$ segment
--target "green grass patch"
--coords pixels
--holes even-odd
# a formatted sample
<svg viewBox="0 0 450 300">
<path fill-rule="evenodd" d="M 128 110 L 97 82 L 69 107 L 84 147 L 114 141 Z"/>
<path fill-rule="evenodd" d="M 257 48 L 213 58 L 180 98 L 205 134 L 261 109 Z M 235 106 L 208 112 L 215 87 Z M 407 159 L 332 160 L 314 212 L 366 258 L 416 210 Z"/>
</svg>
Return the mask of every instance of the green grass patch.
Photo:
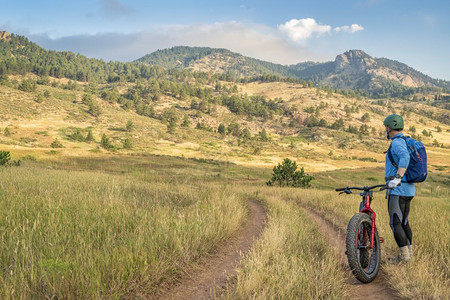
<svg viewBox="0 0 450 300">
<path fill-rule="evenodd" d="M 219 189 L 198 183 L 194 184 L 168 177 L 157 180 L 149 180 L 152 176 L 145 175 L 109 174 L 99 171 L 83 171 L 44 169 L 35 164 L 27 167 L 0 169 L 0 204 L 2 208 L 2 217 L 0 221 L 0 263 L 4 268 L 4 275 L 0 279 L 0 297 L 33 298 L 133 298 L 136 293 L 152 293 L 161 282 L 169 282 L 190 263 L 210 251 L 222 240 L 238 228 L 246 214 L 245 204 L 232 188 L 224 186 Z"/>
</svg>

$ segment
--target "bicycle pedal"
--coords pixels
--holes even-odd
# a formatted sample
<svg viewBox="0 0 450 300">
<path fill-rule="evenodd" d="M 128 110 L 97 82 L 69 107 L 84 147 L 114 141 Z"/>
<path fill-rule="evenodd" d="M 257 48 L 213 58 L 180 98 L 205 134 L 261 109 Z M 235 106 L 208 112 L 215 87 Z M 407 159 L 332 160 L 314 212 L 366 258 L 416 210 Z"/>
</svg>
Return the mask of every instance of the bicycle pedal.
<svg viewBox="0 0 450 300">
<path fill-rule="evenodd" d="M 384 238 L 383 237 L 379 237 L 379 239 L 380 243 L 384 243 Z"/>
</svg>

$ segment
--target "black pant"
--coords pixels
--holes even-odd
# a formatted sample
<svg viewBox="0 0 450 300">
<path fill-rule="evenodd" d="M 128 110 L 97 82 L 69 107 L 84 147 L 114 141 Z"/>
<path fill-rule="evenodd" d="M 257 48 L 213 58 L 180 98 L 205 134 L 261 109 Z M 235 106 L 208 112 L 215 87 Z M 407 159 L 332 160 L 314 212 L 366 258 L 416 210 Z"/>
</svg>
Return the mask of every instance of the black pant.
<svg viewBox="0 0 450 300">
<path fill-rule="evenodd" d="M 390 225 L 392 229 L 396 242 L 399 247 L 407 246 L 412 244 L 412 233 L 411 229 L 409 225 L 408 218 L 410 208 L 410 204 L 413 197 L 400 196 L 394 195 L 390 195 L 388 201 L 388 208 L 390 219 Z"/>
</svg>

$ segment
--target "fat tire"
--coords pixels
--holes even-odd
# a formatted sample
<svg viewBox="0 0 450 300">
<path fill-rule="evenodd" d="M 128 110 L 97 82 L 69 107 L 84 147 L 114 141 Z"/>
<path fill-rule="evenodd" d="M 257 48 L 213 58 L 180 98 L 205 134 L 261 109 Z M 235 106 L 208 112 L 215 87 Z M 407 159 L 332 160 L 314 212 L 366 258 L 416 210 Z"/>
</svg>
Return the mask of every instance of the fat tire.
<svg viewBox="0 0 450 300">
<path fill-rule="evenodd" d="M 370 243 L 370 237 L 372 225 L 372 221 L 368 215 L 363 213 L 358 213 L 353 216 L 348 224 L 346 240 L 347 258 L 353 274 L 357 279 L 363 283 L 368 283 L 373 281 L 376 277 L 379 271 L 381 256 L 380 245 L 378 233 L 376 227 L 375 230 L 374 245 L 373 249 L 358 249 L 356 245 L 360 228 L 365 228 L 369 234 L 369 245 Z"/>
</svg>

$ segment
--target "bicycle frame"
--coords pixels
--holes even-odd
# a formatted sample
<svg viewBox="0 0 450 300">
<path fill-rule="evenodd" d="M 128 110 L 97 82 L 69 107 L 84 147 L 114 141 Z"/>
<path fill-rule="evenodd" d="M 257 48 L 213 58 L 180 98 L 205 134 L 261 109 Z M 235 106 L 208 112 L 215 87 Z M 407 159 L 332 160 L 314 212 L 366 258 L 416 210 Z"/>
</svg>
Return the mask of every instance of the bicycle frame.
<svg viewBox="0 0 450 300">
<path fill-rule="evenodd" d="M 371 219 L 372 223 L 371 234 L 370 247 L 372 250 L 374 246 L 375 224 L 376 218 L 376 214 L 370 206 L 373 199 L 373 193 L 372 189 L 379 187 L 383 188 L 380 191 L 387 188 L 386 185 L 373 185 L 375 186 L 353 187 L 339 188 L 335 190 L 343 192 L 341 193 L 352 194 L 351 189 L 364 191 L 360 194 L 362 197 L 362 204 L 360 207 L 360 213 L 364 213 L 368 215 Z M 384 240 L 380 240 L 381 244 Z"/>
<path fill-rule="evenodd" d="M 373 249 L 374 245 L 375 225 L 376 218 L 376 214 L 370 206 L 371 202 L 373 198 L 373 194 L 372 191 L 363 191 L 365 192 L 361 193 L 363 205 L 361 209 L 360 208 L 360 213 L 364 213 L 368 214 L 372 221 L 371 236 L 370 244 L 370 248 Z"/>
<path fill-rule="evenodd" d="M 363 283 L 368 283 L 373 281 L 378 274 L 381 258 L 381 250 L 380 245 L 384 240 L 379 237 L 376 226 L 376 214 L 371 207 L 371 203 L 374 198 L 374 193 L 373 189 L 380 188 L 378 191 L 389 189 L 387 184 L 370 186 L 337 188 L 337 192 L 348 194 L 352 194 L 352 190 L 358 190 L 362 199 L 359 206 L 359 212 L 353 215 L 348 224 L 346 240 L 346 249 L 345 253 L 347 256 L 348 262 L 354 276 Z M 369 231 L 369 226 L 372 226 Z"/>
</svg>

